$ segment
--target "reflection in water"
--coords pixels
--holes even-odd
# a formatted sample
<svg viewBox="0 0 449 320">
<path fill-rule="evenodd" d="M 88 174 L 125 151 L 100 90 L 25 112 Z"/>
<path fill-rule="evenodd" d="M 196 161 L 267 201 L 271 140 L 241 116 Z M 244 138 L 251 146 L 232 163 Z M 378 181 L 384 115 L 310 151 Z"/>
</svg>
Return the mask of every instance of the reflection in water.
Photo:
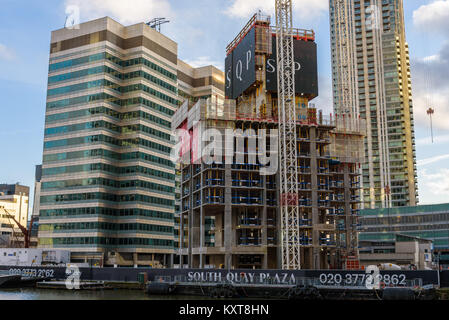
<svg viewBox="0 0 449 320">
<path fill-rule="evenodd" d="M 208 298 L 188 296 L 150 296 L 139 290 L 120 290 L 116 289 L 112 290 L 84 291 L 57 290 L 28 288 L 24 289 L 0 289 L 0 300 L 184 300 L 188 299 L 193 300 L 203 300 Z"/>
</svg>

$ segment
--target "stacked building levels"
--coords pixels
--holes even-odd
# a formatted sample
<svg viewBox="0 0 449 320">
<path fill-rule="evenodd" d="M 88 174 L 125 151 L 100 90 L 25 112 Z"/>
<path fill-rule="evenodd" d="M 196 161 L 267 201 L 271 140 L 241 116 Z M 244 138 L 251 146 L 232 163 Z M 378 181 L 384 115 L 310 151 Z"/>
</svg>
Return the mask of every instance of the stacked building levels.
<svg viewBox="0 0 449 320">
<path fill-rule="evenodd" d="M 183 101 L 223 94 L 224 80 L 222 72 L 213 67 L 193 68 L 178 59 L 176 43 L 143 23 L 125 27 L 109 18 L 103 18 L 76 26 L 52 32 L 47 101 L 39 215 L 39 248 L 70 249 L 73 262 L 91 262 L 98 265 L 145 266 L 170 266 L 175 252 L 175 166 L 169 157 L 173 144 L 171 133 L 171 118 Z"/>
<path fill-rule="evenodd" d="M 225 74 L 227 99 L 213 97 L 193 104 L 186 102 L 174 115 L 172 127 L 180 130 L 181 198 L 180 204 L 181 218 L 180 239 L 180 253 L 184 265 L 193 268 L 246 268 L 281 269 L 280 252 L 281 234 L 278 162 L 278 128 L 277 83 L 274 32 L 267 17 L 256 14 L 228 48 Z M 317 78 L 316 47 L 313 31 L 294 30 L 296 64 L 301 66 L 296 73 L 297 137 L 299 188 L 297 199 L 301 214 L 300 228 L 302 237 L 297 240 L 301 247 L 301 267 L 305 269 L 341 268 L 348 257 L 357 257 L 357 237 L 359 209 L 359 164 L 363 159 L 363 121 L 346 117 L 323 118 L 322 113 L 309 106 L 309 101 L 318 95 Z"/>
<path fill-rule="evenodd" d="M 178 68 L 179 66 L 178 79 L 179 88 L 178 92 L 183 102 L 190 104 L 194 104 L 201 99 L 206 99 L 212 97 L 224 98 L 224 75 L 222 71 L 212 66 L 208 66 L 199 68 L 194 68 L 178 59 Z M 174 261 L 174 266 L 180 267 L 181 261 L 179 252 L 179 248 L 183 246 L 185 247 L 189 244 L 181 238 L 181 227 L 185 228 L 187 217 L 183 217 L 184 220 L 181 224 L 181 203 L 180 199 L 181 195 L 180 187 L 181 183 L 181 177 L 180 164 L 175 162 L 175 214 L 174 237 L 175 254 Z M 182 240 L 185 243 L 181 244 Z"/>
<path fill-rule="evenodd" d="M 409 54 L 405 33 L 403 0 L 330 0 L 330 14 L 333 80 L 334 109 L 336 113 L 344 113 L 365 119 L 367 123 L 367 131 L 365 145 L 365 162 L 363 166 L 363 206 L 367 209 L 409 206 L 415 206 L 418 201 L 414 123 Z"/>
</svg>

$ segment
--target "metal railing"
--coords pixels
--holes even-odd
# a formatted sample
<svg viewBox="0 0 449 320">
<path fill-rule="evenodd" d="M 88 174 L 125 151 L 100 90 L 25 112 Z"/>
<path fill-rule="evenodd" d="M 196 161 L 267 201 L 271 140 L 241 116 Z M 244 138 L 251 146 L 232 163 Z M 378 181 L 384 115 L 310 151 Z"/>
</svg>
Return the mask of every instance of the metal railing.
<svg viewBox="0 0 449 320">
<path fill-rule="evenodd" d="M 306 41 L 315 41 L 315 34 L 314 30 L 309 30 L 296 28 L 292 28 L 292 33 L 293 37 Z M 272 33 L 275 34 L 276 34 L 276 27 L 274 26 L 272 26 Z"/>
<path fill-rule="evenodd" d="M 233 49 L 237 46 L 246 35 L 256 23 L 258 21 L 260 21 L 269 24 L 271 23 L 271 17 L 260 13 L 257 13 L 253 15 L 253 16 L 243 28 L 240 32 L 231 43 L 227 45 L 226 50 L 227 54 L 229 55 Z"/>
</svg>

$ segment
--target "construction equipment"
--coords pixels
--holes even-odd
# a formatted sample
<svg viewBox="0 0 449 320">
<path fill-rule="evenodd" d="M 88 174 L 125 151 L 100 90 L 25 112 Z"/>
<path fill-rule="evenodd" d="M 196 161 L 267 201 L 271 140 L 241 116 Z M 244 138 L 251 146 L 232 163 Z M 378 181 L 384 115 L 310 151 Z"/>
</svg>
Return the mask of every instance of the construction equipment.
<svg viewBox="0 0 449 320">
<path fill-rule="evenodd" d="M 432 143 L 434 143 L 433 126 L 433 124 L 432 117 L 435 112 L 433 108 L 429 108 L 427 111 L 427 116 L 428 114 L 430 118 L 431 134 Z"/>
<path fill-rule="evenodd" d="M 279 145 L 280 169 L 281 244 L 282 258 L 282 269 L 287 270 L 297 270 L 301 269 L 300 219 L 300 214 L 298 198 L 298 179 L 296 133 L 296 125 L 295 68 L 294 55 L 292 17 L 292 0 L 276 0 L 276 28 L 278 80 Z"/>
<path fill-rule="evenodd" d="M 171 22 L 168 20 L 165 19 L 167 18 L 155 18 L 146 24 L 153 29 L 159 32 L 160 34 L 161 30 L 161 25 Z"/>
<path fill-rule="evenodd" d="M 9 219 L 14 221 L 14 222 L 21 231 L 24 237 L 24 248 L 29 248 L 30 246 L 31 231 L 33 223 L 33 217 L 31 220 L 30 224 L 30 228 L 28 229 L 20 224 L 15 218 L 14 216 L 7 211 L 4 207 L 0 207 L 5 213 L 8 218 Z"/>
</svg>

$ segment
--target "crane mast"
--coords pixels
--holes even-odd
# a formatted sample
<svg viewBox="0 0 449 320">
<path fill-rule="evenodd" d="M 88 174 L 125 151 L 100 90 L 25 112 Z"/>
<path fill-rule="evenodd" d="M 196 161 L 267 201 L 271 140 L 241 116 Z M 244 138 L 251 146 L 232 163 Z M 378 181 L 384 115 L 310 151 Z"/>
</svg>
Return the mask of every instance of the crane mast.
<svg viewBox="0 0 449 320">
<path fill-rule="evenodd" d="M 359 114 L 358 100 L 356 98 L 358 93 L 358 89 L 355 85 L 356 69 L 355 70 L 356 63 L 354 54 L 355 50 L 355 43 L 352 34 L 353 22 L 349 13 L 352 11 L 352 5 L 351 1 L 343 0 L 334 0 L 334 18 L 335 24 L 334 35 L 337 40 L 336 43 L 335 55 L 338 62 L 337 76 L 339 77 L 338 86 L 338 90 L 339 94 L 336 98 L 336 113 L 343 115 L 351 115 L 353 119 L 357 118 Z"/>
<path fill-rule="evenodd" d="M 279 129 L 280 185 L 281 229 L 281 244 L 282 266 L 283 270 L 301 270 L 300 218 L 298 191 L 297 139 L 296 128 L 296 109 L 295 86 L 295 67 L 294 56 L 292 16 L 292 0 L 276 0 L 275 8 L 276 10 L 276 23 L 278 96 Z"/>
</svg>

